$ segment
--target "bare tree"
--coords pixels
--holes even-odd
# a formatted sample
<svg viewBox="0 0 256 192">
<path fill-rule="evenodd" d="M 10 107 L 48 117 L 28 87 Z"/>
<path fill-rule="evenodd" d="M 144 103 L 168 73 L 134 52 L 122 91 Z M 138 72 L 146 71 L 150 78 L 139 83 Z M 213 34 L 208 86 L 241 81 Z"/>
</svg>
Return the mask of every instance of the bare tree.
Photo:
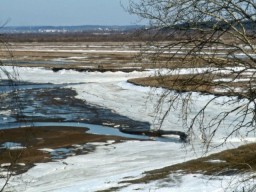
<svg viewBox="0 0 256 192">
<path fill-rule="evenodd" d="M 148 85 L 167 88 L 160 97 L 157 108 L 160 126 L 167 120 L 169 114 L 179 109 L 184 129 L 188 133 L 191 138 L 200 136 L 208 149 L 211 144 L 213 139 L 216 138 L 219 132 L 225 132 L 222 144 L 226 142 L 230 137 L 236 136 L 245 137 L 256 134 L 256 13 L 256 0 L 137 0 L 130 0 L 129 13 L 135 14 L 148 21 L 150 26 L 146 31 L 146 35 L 151 35 L 151 39 L 148 43 L 147 49 L 142 50 L 141 58 L 144 61 L 153 63 L 158 68 L 170 69 L 158 73 L 153 77 L 132 80 L 133 83 Z M 250 174 L 246 173 L 245 179 L 237 183 L 234 191 L 255 191 L 255 184 L 247 185 L 246 181 L 255 182 L 255 173 Z M 206 95 L 203 101 L 195 102 L 195 97 L 202 93 Z M 215 104 L 215 108 L 211 107 Z"/>
<path fill-rule="evenodd" d="M 150 59 L 157 67 L 172 69 L 167 73 L 159 73 L 156 77 L 152 77 L 147 81 L 137 80 L 137 82 L 148 84 L 155 86 L 162 86 L 172 90 L 166 91 L 162 96 L 159 103 L 158 110 L 162 109 L 161 105 L 169 103 L 168 108 L 161 117 L 161 125 L 163 122 L 172 109 L 177 109 L 177 103 L 181 103 L 182 118 L 187 132 L 192 136 L 196 131 L 200 130 L 201 135 L 206 144 L 210 144 L 210 142 L 225 121 L 231 116 L 235 116 L 235 118 L 224 126 L 231 128 L 225 139 L 242 132 L 244 136 L 256 130 L 256 99 L 256 81 L 255 77 L 256 67 L 256 37 L 255 33 L 256 27 L 256 0 L 250 0 L 145 0 L 131 1 L 130 2 L 129 12 L 149 21 L 150 26 L 147 30 L 147 34 L 151 34 L 152 40 L 148 49 L 143 51 L 142 57 L 146 55 L 148 60 Z M 194 91 L 212 94 L 208 101 L 204 103 L 198 111 L 192 115 L 191 108 L 193 102 L 191 98 Z M 224 109 L 210 118 L 206 118 L 208 107 L 213 103 Z M 194 68 L 185 74 L 180 72 L 182 68 Z"/>
<path fill-rule="evenodd" d="M 18 70 L 14 67 L 7 67 L 5 63 L 2 61 L 3 59 L 8 60 L 11 62 L 13 57 L 12 53 L 9 49 L 8 43 L 7 43 L 2 36 L 0 39 L 0 59 L 1 57 L 0 64 L 0 112 L 4 112 L 7 110 L 11 111 L 11 113 L 18 115 L 22 114 L 22 110 L 20 106 L 18 88 L 17 81 L 18 83 Z M 4 191 L 8 184 L 11 178 L 15 173 L 18 164 L 24 151 L 25 150 L 10 150 L 8 144 L 0 143 L 3 145 L 0 149 L 0 156 L 3 156 L 3 158 L 6 158 L 6 153 L 10 161 L 5 166 L 1 167 L 0 172 L 0 178 L 6 179 L 2 186 L 0 184 L 0 192 Z M 2 131 L 0 128 L 0 136 L 3 137 Z M 0 123 L 3 124 L 2 117 Z M 6 139 L 1 138 L 4 140 Z"/>
</svg>

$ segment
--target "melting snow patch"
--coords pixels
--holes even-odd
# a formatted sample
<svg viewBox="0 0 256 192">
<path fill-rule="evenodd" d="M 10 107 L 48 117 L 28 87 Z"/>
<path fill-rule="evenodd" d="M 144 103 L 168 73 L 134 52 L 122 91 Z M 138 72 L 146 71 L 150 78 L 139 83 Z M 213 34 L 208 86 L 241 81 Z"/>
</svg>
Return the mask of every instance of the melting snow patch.
<svg viewBox="0 0 256 192">
<path fill-rule="evenodd" d="M 1 164 L 1 167 L 8 167 L 12 164 L 10 163 L 5 163 Z"/>
<path fill-rule="evenodd" d="M 204 162 L 213 163 L 226 163 L 226 161 L 222 160 L 209 160 Z"/>
<path fill-rule="evenodd" d="M 46 148 L 41 148 L 43 149 L 38 149 L 45 152 L 54 152 L 54 149 Z"/>
<path fill-rule="evenodd" d="M 107 144 L 111 144 L 115 143 L 115 140 L 109 140 L 108 139 Z"/>
<path fill-rule="evenodd" d="M 103 122 L 102 124 L 106 126 L 113 126 L 115 124 L 113 123 Z"/>
<path fill-rule="evenodd" d="M 58 97 L 57 97 L 53 99 L 60 101 L 62 99 Z"/>
<path fill-rule="evenodd" d="M 2 144 L 1 143 L 0 150 L 1 148 L 4 149 L 16 150 L 19 149 L 23 149 L 27 148 L 21 145 L 23 144 L 12 142 L 6 142 Z"/>
<path fill-rule="evenodd" d="M 0 113 L 0 115 L 9 115 L 7 116 L 11 115 L 11 112 L 13 111 L 9 110 L 1 110 Z"/>
</svg>

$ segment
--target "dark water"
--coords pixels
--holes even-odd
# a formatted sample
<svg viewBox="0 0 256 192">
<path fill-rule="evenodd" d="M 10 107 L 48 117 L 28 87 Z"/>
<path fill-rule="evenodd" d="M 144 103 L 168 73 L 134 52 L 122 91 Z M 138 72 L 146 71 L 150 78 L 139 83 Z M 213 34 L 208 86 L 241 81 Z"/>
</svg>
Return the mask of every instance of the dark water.
<svg viewBox="0 0 256 192">
<path fill-rule="evenodd" d="M 150 125 L 148 122 L 136 121 L 116 113 L 109 109 L 99 106 L 90 104 L 85 101 L 76 98 L 77 92 L 69 88 L 65 88 L 66 84 L 55 85 L 53 84 L 37 84 L 25 82 L 2 81 L 0 83 L 0 129 L 9 129 L 23 127 L 30 127 L 53 126 L 64 127 L 66 126 L 84 128 L 87 133 L 102 135 L 107 135 L 118 136 L 126 138 L 145 140 L 154 140 L 164 142 L 180 142 L 179 138 L 161 137 L 156 137 L 152 138 L 144 135 L 136 135 L 123 133 L 119 131 L 119 128 L 137 129 L 150 130 Z M 78 154 L 85 154 L 95 150 L 95 145 L 85 144 L 84 145 L 74 146 L 70 146 L 66 148 L 58 148 L 49 153 L 53 159 L 61 159 Z M 20 171 L 25 171 L 30 167 L 25 167 L 24 170 L 17 169 Z"/>
<path fill-rule="evenodd" d="M 0 128 L 3 128 L 5 124 L 22 122 L 27 123 L 31 122 L 36 123 L 42 122 L 53 123 L 84 123 L 98 125 L 108 125 L 109 127 L 124 128 L 149 129 L 151 125 L 147 122 L 133 120 L 125 116 L 116 113 L 109 109 L 99 106 L 90 104 L 83 100 L 77 99 L 75 96 L 77 95 L 76 91 L 69 88 L 65 88 L 66 84 L 57 85 L 49 84 L 33 84 L 26 82 L 17 82 L 1 81 L 0 86 L 1 99 L 0 102 Z"/>
</svg>

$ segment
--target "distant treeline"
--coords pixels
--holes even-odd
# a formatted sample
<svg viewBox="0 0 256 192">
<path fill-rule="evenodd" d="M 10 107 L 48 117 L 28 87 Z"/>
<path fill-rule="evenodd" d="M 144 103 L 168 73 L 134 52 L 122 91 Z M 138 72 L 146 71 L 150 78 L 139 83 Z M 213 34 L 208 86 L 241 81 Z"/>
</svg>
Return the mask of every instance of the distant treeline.
<svg viewBox="0 0 256 192">
<path fill-rule="evenodd" d="M 84 25 L 80 26 L 9 26 L 5 26 L 1 28 L 0 29 L 0 33 L 9 33 L 7 34 L 16 33 L 20 33 L 18 34 L 25 33 L 47 33 L 64 32 L 62 33 L 69 32 L 71 33 L 76 32 L 115 32 L 113 31 L 119 32 L 130 31 L 145 28 L 145 26 L 141 25 L 135 25 L 113 26 L 93 25 Z"/>
<path fill-rule="evenodd" d="M 197 28 L 202 29 L 210 29 L 215 30 L 220 32 L 223 30 L 229 30 L 227 25 L 223 23 L 211 21 L 206 22 L 196 23 L 185 23 L 173 26 L 161 28 L 157 27 L 157 28 L 152 27 L 148 28 L 144 26 L 97 26 L 55 27 L 35 27 L 31 28 L 30 32 L 23 32 L 29 29 L 26 27 L 19 27 L 15 28 L 16 32 L 15 33 L 11 32 L 10 33 L 6 32 L 2 33 L 2 35 L 7 42 L 105 42 L 119 42 L 142 41 L 173 41 L 188 40 L 197 36 L 200 38 L 201 36 L 202 30 L 196 30 Z M 247 29 L 248 36 L 255 40 L 256 36 L 256 23 L 248 22 L 243 22 L 243 26 Z M 233 40 L 228 36 L 223 36 L 223 38 Z M 233 21 L 235 26 L 237 21 Z"/>
<path fill-rule="evenodd" d="M 80 32 L 74 32 L 58 33 L 60 32 L 52 33 L 22 33 L 4 34 L 2 35 L 5 41 L 10 42 L 118 42 L 139 41 L 145 41 L 150 40 L 150 36 L 145 33 L 138 31 L 132 31 L 134 32 L 129 31 L 131 32 L 116 32 L 102 33 Z"/>
</svg>

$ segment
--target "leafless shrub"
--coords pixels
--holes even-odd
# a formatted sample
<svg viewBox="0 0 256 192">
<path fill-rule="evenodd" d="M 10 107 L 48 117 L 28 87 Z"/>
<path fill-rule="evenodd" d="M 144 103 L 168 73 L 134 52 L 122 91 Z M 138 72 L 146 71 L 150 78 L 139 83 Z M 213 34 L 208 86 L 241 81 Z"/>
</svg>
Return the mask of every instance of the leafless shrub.
<svg viewBox="0 0 256 192">
<path fill-rule="evenodd" d="M 166 93 L 160 98 L 159 105 L 168 102 L 170 106 L 162 118 L 162 122 L 167 115 L 174 108 L 177 103 L 181 103 L 182 117 L 184 126 L 191 135 L 197 130 L 200 130 L 201 136 L 205 143 L 209 144 L 215 134 L 228 117 L 234 114 L 236 118 L 230 123 L 232 128 L 226 137 L 226 141 L 231 136 L 242 130 L 245 136 L 251 132 L 255 132 L 256 106 L 255 98 L 256 94 L 255 87 L 256 83 L 255 78 L 256 48 L 255 44 L 256 10 L 256 4 L 254 0 L 231 0 L 227 1 L 213 0 L 176 0 L 172 1 L 168 0 L 161 1 L 157 0 L 146 0 L 134 1 L 130 0 L 129 12 L 149 21 L 152 38 L 147 50 L 143 50 L 142 57 L 147 56 L 147 62 L 153 62 L 161 67 L 171 69 L 170 73 L 158 74 L 157 79 L 159 84 L 169 84 L 169 89 L 176 90 L 176 92 Z M 195 115 L 191 116 L 190 110 L 193 103 L 191 91 L 202 91 L 208 93 L 215 94 L 201 108 Z M 234 106 L 217 114 L 210 119 L 206 119 L 208 106 L 214 103 L 221 106 Z M 179 69 L 193 67 L 200 71 L 191 71 L 186 76 L 179 72 Z M 221 99 L 223 95 L 233 96 Z M 177 76 L 167 77 L 174 74 Z M 202 67 L 208 68 L 203 70 Z"/>
<path fill-rule="evenodd" d="M 201 139 L 205 142 L 207 149 L 211 144 L 212 139 L 216 137 L 218 131 L 224 130 L 227 134 L 222 142 L 226 142 L 230 137 L 237 135 L 244 137 L 256 132 L 256 81 L 255 77 L 256 69 L 256 37 L 255 33 L 256 25 L 256 0 L 250 0 L 160 0 L 140 0 L 136 1 L 130 0 L 130 5 L 128 10 L 131 14 L 135 14 L 148 21 L 150 25 L 149 29 L 152 34 L 152 40 L 148 44 L 148 49 L 142 51 L 141 58 L 147 58 L 147 62 L 151 61 L 160 67 L 169 69 L 169 73 L 160 73 L 150 79 L 144 80 L 146 84 L 168 88 L 161 97 L 157 109 L 158 113 L 165 107 L 165 112 L 160 116 L 161 123 L 163 123 L 171 112 L 180 110 L 183 127 L 191 136 L 200 135 Z M 193 97 L 195 91 L 210 94 L 205 101 L 198 101 L 201 103 L 194 103 L 195 97 Z M 211 105 L 217 105 L 220 111 L 211 111 Z M 181 68 L 196 68 L 196 69 L 187 70 L 186 76 L 182 72 Z M 255 191 L 255 185 L 249 188 Z M 253 177 L 246 177 L 249 181 Z"/>
<path fill-rule="evenodd" d="M 10 50 L 9 49 L 8 43 L 6 43 L 1 37 L 0 42 L 1 49 L 0 56 L 1 57 L 0 64 L 0 110 L 4 112 L 5 110 L 9 110 L 13 113 L 15 112 L 17 115 L 22 113 L 22 110 L 19 104 L 18 89 L 17 83 L 18 81 L 18 73 L 15 67 L 11 67 L 7 68 L 5 63 L 1 60 L 9 60 L 9 62 L 12 62 L 12 58 L 13 56 Z M 3 154 L 8 154 L 8 158 L 10 161 L 2 168 L 1 169 L 0 177 L 4 179 L 5 179 L 5 181 L 1 187 L 0 185 L 0 192 L 4 191 L 14 173 L 15 173 L 15 167 L 17 166 L 18 162 L 22 155 L 23 151 L 22 149 L 20 150 L 10 150 L 9 151 L 8 146 L 3 146 L 0 150 L 0 154 L 4 159 Z M 4 102 L 7 100 L 3 98 L 8 97 L 10 96 L 7 92 L 11 92 L 11 102 L 9 104 Z M 0 135 L 1 137 L 1 133 L 0 131 Z"/>
</svg>

